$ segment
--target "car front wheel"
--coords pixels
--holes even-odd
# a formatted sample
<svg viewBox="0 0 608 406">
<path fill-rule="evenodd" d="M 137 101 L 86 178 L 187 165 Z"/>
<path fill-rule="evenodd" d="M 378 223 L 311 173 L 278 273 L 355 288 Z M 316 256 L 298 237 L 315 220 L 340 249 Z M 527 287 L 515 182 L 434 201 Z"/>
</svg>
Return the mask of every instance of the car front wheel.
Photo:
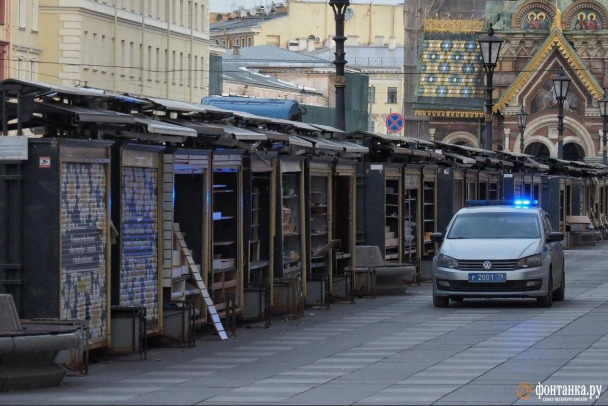
<svg viewBox="0 0 608 406">
<path fill-rule="evenodd" d="M 565 271 L 562 271 L 561 284 L 559 288 L 553 293 L 553 301 L 563 301 L 565 298 Z"/>
<path fill-rule="evenodd" d="M 433 295 L 433 303 L 434 307 L 443 308 L 448 307 L 449 305 L 449 297 L 445 296 L 439 296 Z"/>
<path fill-rule="evenodd" d="M 537 298 L 537 303 L 539 307 L 548 308 L 552 306 L 553 302 L 553 281 L 551 276 L 549 276 L 549 281 L 547 294 L 545 296 Z"/>
</svg>

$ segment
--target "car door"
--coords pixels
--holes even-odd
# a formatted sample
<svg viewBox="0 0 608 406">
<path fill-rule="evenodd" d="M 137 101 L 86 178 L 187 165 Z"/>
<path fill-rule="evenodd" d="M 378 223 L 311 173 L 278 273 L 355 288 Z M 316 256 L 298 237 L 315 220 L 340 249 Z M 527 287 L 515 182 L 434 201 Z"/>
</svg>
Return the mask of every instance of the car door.
<svg viewBox="0 0 608 406">
<path fill-rule="evenodd" d="M 546 242 L 546 239 L 551 232 L 553 231 L 548 217 L 544 212 L 542 215 L 542 220 L 544 233 L 545 245 L 544 249 L 549 250 L 549 254 L 551 258 L 553 283 L 554 281 L 553 287 L 561 285 L 562 270 L 563 256 L 563 252 L 561 242 Z"/>
</svg>

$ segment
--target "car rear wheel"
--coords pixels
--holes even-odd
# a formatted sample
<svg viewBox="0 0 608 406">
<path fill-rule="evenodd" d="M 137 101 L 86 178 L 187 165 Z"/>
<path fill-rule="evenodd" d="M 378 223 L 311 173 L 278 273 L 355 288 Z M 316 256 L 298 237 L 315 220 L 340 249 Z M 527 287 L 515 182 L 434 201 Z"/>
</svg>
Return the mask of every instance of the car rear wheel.
<svg viewBox="0 0 608 406">
<path fill-rule="evenodd" d="M 445 296 L 437 296 L 433 295 L 433 304 L 435 307 L 439 307 L 444 308 L 449 306 L 449 297 Z"/>
<path fill-rule="evenodd" d="M 563 301 L 565 298 L 565 271 L 562 271 L 561 284 L 559 288 L 553 293 L 553 301 Z"/>
<path fill-rule="evenodd" d="M 537 298 L 537 303 L 539 307 L 548 308 L 552 306 L 553 302 L 553 281 L 551 276 L 549 276 L 549 281 L 547 294 L 545 296 Z"/>
</svg>

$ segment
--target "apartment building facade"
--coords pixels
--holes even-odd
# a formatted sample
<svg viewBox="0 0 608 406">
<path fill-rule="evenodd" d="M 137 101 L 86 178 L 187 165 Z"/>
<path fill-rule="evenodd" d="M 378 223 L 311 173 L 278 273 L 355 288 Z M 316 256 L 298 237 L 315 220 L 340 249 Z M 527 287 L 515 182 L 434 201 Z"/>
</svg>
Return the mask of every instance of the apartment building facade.
<svg viewBox="0 0 608 406">
<path fill-rule="evenodd" d="M 12 34 L 7 36 L 12 55 L 8 57 L 11 66 L 9 70 L 11 77 L 70 85 L 80 85 L 139 95 L 197 102 L 208 93 L 209 81 L 209 0 L 13 0 L 14 10 L 8 9 L 7 17 L 13 25 Z"/>
</svg>

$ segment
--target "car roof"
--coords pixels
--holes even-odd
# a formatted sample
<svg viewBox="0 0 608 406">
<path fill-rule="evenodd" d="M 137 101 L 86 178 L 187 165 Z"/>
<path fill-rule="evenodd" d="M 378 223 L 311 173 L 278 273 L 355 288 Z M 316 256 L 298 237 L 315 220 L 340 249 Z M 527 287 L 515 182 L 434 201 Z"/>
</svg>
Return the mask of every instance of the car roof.
<svg viewBox="0 0 608 406">
<path fill-rule="evenodd" d="M 460 209 L 456 214 L 467 213 L 483 213 L 492 212 L 496 213 L 500 212 L 519 213 L 539 213 L 543 210 L 539 207 L 517 208 L 517 207 L 506 205 L 488 205 L 486 206 L 481 206 L 465 207 Z"/>
</svg>

